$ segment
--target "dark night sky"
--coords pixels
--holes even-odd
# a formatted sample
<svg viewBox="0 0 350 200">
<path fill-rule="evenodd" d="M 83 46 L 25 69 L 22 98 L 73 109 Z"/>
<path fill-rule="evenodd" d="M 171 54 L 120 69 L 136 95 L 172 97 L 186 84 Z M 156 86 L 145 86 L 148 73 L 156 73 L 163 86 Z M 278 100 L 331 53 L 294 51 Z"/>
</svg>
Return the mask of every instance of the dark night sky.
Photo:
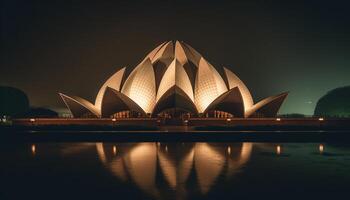
<svg viewBox="0 0 350 200">
<path fill-rule="evenodd" d="M 93 101 L 101 84 L 112 74 L 122 66 L 135 67 L 147 53 L 165 40 L 183 40 L 191 45 L 216 67 L 226 66 L 233 70 L 246 84 L 251 91 L 256 101 L 267 96 L 290 90 L 290 94 L 282 108 L 281 113 L 300 113 L 311 114 L 319 97 L 331 89 L 350 84 L 350 5 L 344 1 L 320 1 L 312 0 L 287 3 L 283 1 L 204 1 L 172 1 L 168 0 L 156 1 L 111 1 L 107 3 L 85 3 L 77 1 L 41 1 L 19 0 L 1 0 L 1 54 L 0 85 L 6 85 L 20 88 L 28 94 L 32 105 L 54 108 L 65 107 L 56 92 L 78 95 Z"/>
</svg>

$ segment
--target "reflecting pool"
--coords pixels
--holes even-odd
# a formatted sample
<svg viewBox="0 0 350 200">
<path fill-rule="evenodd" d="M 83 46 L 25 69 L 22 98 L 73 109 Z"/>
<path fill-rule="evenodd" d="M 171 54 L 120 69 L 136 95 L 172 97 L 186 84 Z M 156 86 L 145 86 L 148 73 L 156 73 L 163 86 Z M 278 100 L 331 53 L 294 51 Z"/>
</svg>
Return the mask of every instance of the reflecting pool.
<svg viewBox="0 0 350 200">
<path fill-rule="evenodd" d="M 147 142 L 143 143 L 36 143 L 2 144 L 0 148 L 1 160 L 1 180 L 0 199 L 238 199 L 320 199 L 349 198 L 350 174 L 350 146 L 342 144 L 294 143 L 203 143 L 174 143 Z"/>
</svg>

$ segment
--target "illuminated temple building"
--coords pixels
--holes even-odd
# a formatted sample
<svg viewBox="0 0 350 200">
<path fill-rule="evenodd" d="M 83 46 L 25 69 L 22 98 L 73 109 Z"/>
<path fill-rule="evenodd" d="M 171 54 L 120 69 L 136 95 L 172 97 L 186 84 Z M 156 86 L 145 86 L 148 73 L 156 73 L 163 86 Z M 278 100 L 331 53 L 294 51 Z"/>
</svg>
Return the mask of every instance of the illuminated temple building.
<svg viewBox="0 0 350 200">
<path fill-rule="evenodd" d="M 60 95 L 73 116 L 77 118 L 105 118 L 116 117 L 120 118 L 165 116 L 178 117 L 183 115 L 201 117 L 236 117 L 240 118 L 259 117 L 275 117 L 280 107 L 288 93 L 284 93 L 264 99 L 259 102 L 254 104 L 253 98 L 248 89 L 245 85 L 233 72 L 226 68 L 216 68 L 209 63 L 203 56 L 186 43 L 178 41 L 174 42 L 170 41 L 160 45 L 153 50 L 128 74 L 125 67 L 119 70 L 113 75 L 103 84 L 98 93 L 94 104 L 82 98 L 74 96 L 70 96 L 60 93 Z"/>
</svg>

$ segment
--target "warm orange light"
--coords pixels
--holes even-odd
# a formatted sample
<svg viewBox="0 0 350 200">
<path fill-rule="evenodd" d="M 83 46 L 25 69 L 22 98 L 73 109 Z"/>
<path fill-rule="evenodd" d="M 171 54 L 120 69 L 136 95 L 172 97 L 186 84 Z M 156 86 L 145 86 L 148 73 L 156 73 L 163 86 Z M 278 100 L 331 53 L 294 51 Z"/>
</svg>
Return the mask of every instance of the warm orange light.
<svg viewBox="0 0 350 200">
<path fill-rule="evenodd" d="M 35 155 L 36 153 L 36 146 L 33 144 L 32 143 L 31 150 L 32 154 Z"/>
<path fill-rule="evenodd" d="M 116 155 L 117 154 L 117 150 L 116 146 L 113 146 L 113 154 Z"/>
<path fill-rule="evenodd" d="M 231 152 L 231 148 L 230 145 L 227 149 L 227 152 L 230 156 Z"/>
<path fill-rule="evenodd" d="M 279 145 L 278 144 L 276 148 L 276 152 L 279 156 L 281 153 L 281 146 Z"/>
<path fill-rule="evenodd" d="M 324 146 L 325 145 L 321 144 L 319 146 L 319 152 L 322 154 L 324 150 Z"/>
<path fill-rule="evenodd" d="M 281 121 L 281 118 L 276 118 L 276 121 Z"/>
<path fill-rule="evenodd" d="M 165 151 L 168 152 L 168 146 L 166 144 L 165 149 Z"/>
<path fill-rule="evenodd" d="M 229 118 L 225 119 L 229 122 L 231 121 L 231 118 Z"/>
<path fill-rule="evenodd" d="M 324 121 L 324 118 L 321 117 L 317 120 L 321 121 Z"/>
<path fill-rule="evenodd" d="M 32 118 L 31 117 L 30 122 L 35 122 L 35 120 L 36 119 Z"/>
<path fill-rule="evenodd" d="M 190 175 L 193 171 L 196 175 L 197 187 L 202 194 L 207 194 L 216 183 L 216 181 L 221 174 L 225 174 L 225 177 L 230 177 L 241 170 L 239 169 L 249 160 L 253 145 L 252 143 L 243 143 L 240 151 L 230 144 L 225 144 L 226 148 L 218 148 L 207 143 L 197 143 L 192 146 L 186 146 L 186 152 L 181 150 L 181 157 L 174 157 L 165 151 L 170 148 L 167 144 L 161 145 L 162 149 L 157 148 L 159 141 L 152 143 L 142 143 L 135 146 L 134 144 L 126 146 L 117 146 L 117 156 L 109 157 L 102 143 L 97 143 L 96 146 L 100 160 L 117 178 L 123 181 L 130 181 L 138 187 L 153 196 L 158 195 L 159 187 L 157 184 L 157 174 L 161 173 L 165 179 L 164 183 L 172 189 L 186 185 Z M 113 144 L 109 146 L 109 152 L 114 148 L 117 144 Z M 122 151 L 125 147 L 128 151 Z M 171 151 L 179 150 L 176 148 Z M 187 192 L 187 188 L 183 191 Z M 186 144 L 182 142 L 180 144 Z"/>
<path fill-rule="evenodd" d="M 115 122 L 116 120 L 116 118 L 112 118 L 112 121 Z"/>
</svg>

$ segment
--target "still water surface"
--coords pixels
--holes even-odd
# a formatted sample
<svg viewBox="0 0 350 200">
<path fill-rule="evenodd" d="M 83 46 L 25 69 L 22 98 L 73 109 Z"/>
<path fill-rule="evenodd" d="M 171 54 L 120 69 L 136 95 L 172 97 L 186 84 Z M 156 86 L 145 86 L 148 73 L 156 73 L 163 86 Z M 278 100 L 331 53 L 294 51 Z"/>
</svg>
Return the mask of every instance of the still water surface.
<svg viewBox="0 0 350 200">
<path fill-rule="evenodd" d="M 155 143 L 36 143 L 2 144 L 0 148 L 1 160 L 0 199 L 342 199 L 350 199 L 350 146 L 334 144 L 298 143 L 283 143 L 279 144 L 265 143 Z"/>
</svg>

